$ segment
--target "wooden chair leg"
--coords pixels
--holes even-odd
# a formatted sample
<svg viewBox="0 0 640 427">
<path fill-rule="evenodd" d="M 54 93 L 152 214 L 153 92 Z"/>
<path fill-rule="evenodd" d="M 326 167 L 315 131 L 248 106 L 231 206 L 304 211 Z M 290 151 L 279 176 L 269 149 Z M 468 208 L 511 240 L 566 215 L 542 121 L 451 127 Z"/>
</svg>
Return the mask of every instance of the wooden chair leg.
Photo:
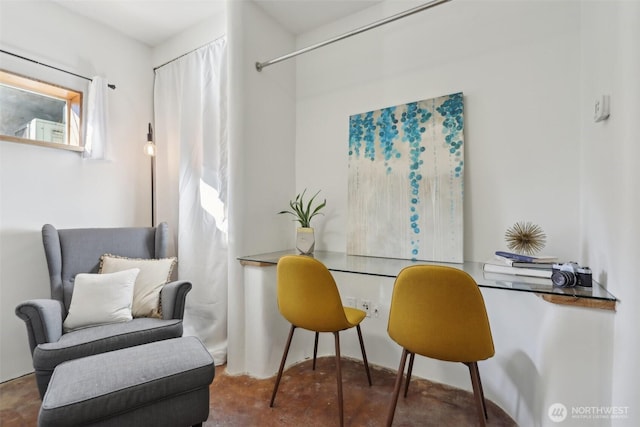
<svg viewBox="0 0 640 427">
<path fill-rule="evenodd" d="M 471 362 L 469 363 L 465 363 L 468 367 L 470 372 L 475 401 L 478 415 L 479 425 L 482 427 L 486 427 L 486 419 L 488 419 L 487 411 L 478 368 L 477 366 L 477 362 Z"/>
<path fill-rule="evenodd" d="M 334 332 L 335 340 L 335 349 L 336 357 L 335 355 L 336 365 L 337 382 L 338 390 L 338 400 L 340 423 L 340 427 L 344 427 L 343 406 L 343 400 L 342 381 L 341 368 L 340 351 L 340 347 L 339 332 Z"/>
<path fill-rule="evenodd" d="M 319 332 L 315 332 L 314 349 L 313 357 L 313 361 L 312 370 L 315 370 L 316 368 L 316 364 L 317 352 L 318 344 Z"/>
<path fill-rule="evenodd" d="M 415 353 L 409 353 L 410 357 L 408 369 L 405 386 L 404 394 L 404 398 L 406 398 L 408 393 L 409 386 L 412 374 L 413 365 L 415 356 Z"/>
<path fill-rule="evenodd" d="M 358 326 L 356 327 L 359 339 L 364 364 L 368 380 L 369 386 L 372 386 L 372 383 L 370 371 L 363 341 L 360 325 L 356 325 Z"/>
<path fill-rule="evenodd" d="M 285 364 L 288 353 L 296 326 L 292 324 L 290 330 L 290 331 L 284 351 L 278 373 L 274 387 L 270 403 L 270 407 L 273 407 L 275 399 L 279 384 L 281 379 Z"/>
<path fill-rule="evenodd" d="M 396 378 L 392 400 L 391 406 L 390 406 L 387 418 L 386 425 L 387 427 L 391 427 L 393 420 L 401 386 L 408 353 L 410 353 L 404 348 L 401 359 Z"/>
<path fill-rule="evenodd" d="M 488 415 L 485 397 L 483 391 L 483 389 L 481 379 L 477 362 L 474 362 L 473 365 L 474 365 L 474 369 L 476 372 L 481 398 L 485 419 L 489 420 L 488 419 Z"/>
</svg>

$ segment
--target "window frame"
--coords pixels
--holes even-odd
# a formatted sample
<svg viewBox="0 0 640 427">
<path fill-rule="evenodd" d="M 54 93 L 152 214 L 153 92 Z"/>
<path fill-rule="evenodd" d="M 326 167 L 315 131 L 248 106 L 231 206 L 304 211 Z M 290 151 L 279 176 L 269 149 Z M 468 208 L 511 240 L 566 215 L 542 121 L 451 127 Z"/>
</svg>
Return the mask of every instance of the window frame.
<svg viewBox="0 0 640 427">
<path fill-rule="evenodd" d="M 0 140 L 73 151 L 78 152 L 84 152 L 84 142 L 82 137 L 83 123 L 83 91 L 72 89 L 59 85 L 30 77 L 4 69 L 0 68 L 0 83 L 7 86 L 60 100 L 65 102 L 66 127 L 65 138 L 65 142 L 59 143 L 19 137 L 11 135 L 0 134 Z"/>
</svg>

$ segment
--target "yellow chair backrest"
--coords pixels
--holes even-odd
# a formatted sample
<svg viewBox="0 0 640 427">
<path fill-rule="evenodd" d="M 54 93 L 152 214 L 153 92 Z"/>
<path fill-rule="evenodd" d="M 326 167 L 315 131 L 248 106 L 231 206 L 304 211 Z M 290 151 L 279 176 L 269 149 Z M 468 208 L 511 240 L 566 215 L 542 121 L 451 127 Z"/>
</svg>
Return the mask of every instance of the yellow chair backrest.
<svg viewBox="0 0 640 427">
<path fill-rule="evenodd" d="M 277 299 L 280 312 L 291 324 L 308 330 L 322 332 L 333 332 L 342 330 L 353 326 L 347 320 L 339 293 L 333 277 L 325 265 L 312 257 L 299 255 L 289 255 L 281 258 L 277 265 Z"/>
<path fill-rule="evenodd" d="M 401 346 L 413 353 L 441 360 L 460 362 L 472 362 L 486 359 L 494 355 L 494 347 L 484 301 L 476 283 L 466 272 L 452 267 L 425 265 L 415 265 L 403 269 L 396 278 L 392 298 L 388 326 L 389 336 Z"/>
</svg>

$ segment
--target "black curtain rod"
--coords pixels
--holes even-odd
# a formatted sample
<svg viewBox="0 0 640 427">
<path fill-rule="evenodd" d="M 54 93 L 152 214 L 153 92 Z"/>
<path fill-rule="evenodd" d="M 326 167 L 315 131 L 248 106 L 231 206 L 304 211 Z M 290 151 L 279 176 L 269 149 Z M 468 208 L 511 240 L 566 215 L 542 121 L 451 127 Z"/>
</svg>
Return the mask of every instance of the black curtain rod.
<svg viewBox="0 0 640 427">
<path fill-rule="evenodd" d="M 55 67 L 26 57 L 4 50 L 0 49 L 0 52 L 31 62 L 36 64 L 57 70 L 89 81 L 93 81 L 91 78 L 84 76 Z M 113 84 L 107 84 L 108 88 L 115 90 L 117 87 Z"/>
</svg>

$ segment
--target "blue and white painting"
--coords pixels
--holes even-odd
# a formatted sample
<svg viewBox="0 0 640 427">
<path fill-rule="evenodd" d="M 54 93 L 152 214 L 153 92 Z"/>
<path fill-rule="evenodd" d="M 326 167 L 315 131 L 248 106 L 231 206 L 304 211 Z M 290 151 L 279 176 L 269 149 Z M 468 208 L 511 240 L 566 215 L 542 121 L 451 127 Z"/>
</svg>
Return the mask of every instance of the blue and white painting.
<svg viewBox="0 0 640 427">
<path fill-rule="evenodd" d="M 435 98 L 353 115 L 349 118 L 348 207 L 347 253 L 357 255 L 457 263 L 463 262 L 463 192 L 464 170 L 464 140 L 463 93 L 457 93 Z"/>
</svg>

